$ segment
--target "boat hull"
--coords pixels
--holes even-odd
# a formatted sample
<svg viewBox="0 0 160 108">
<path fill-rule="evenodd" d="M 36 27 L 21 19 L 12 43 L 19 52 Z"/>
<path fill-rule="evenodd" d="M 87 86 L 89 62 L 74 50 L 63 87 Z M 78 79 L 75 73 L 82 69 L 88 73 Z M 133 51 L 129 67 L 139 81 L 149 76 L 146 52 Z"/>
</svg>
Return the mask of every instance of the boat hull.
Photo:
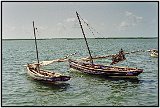
<svg viewBox="0 0 160 108">
<path fill-rule="evenodd" d="M 46 76 L 37 72 L 32 70 L 27 66 L 27 74 L 32 78 L 36 80 L 44 81 L 49 82 L 62 82 L 70 80 L 70 77 L 68 76 L 61 75 L 58 73 L 56 73 L 60 75 L 56 76 Z M 40 70 L 40 72 L 46 72 L 48 71 Z M 50 74 L 54 74 L 52 73 L 50 72 Z"/>
<path fill-rule="evenodd" d="M 158 50 L 156 49 L 150 49 L 152 50 L 148 50 L 146 51 L 151 52 L 150 55 L 152 57 L 158 57 Z"/>
<path fill-rule="evenodd" d="M 135 77 L 139 75 L 139 74 L 143 72 L 143 70 L 142 69 L 130 68 L 125 67 L 121 67 L 107 66 L 94 64 L 94 66 L 102 66 L 99 68 L 89 68 L 86 66 L 84 66 L 90 64 L 88 63 L 84 63 L 84 61 L 82 66 L 82 62 L 72 61 L 74 60 L 69 60 L 69 64 L 70 68 L 77 70 L 83 73 L 98 75 L 101 75 L 109 77 Z"/>
<path fill-rule="evenodd" d="M 150 53 L 151 57 L 156 57 L 157 58 L 158 57 L 158 53 L 151 53 L 151 55 Z"/>
<path fill-rule="evenodd" d="M 87 74 L 100 76 L 108 78 L 116 78 L 120 79 L 118 78 L 127 79 L 133 79 L 137 78 L 137 76 L 133 76 L 132 74 L 132 76 L 126 75 L 122 76 L 121 74 L 121 76 L 115 75 L 113 76 L 112 74 L 112 76 L 104 74 L 96 74 L 86 73 L 84 74 Z M 70 71 L 79 72 L 80 73 L 84 73 L 84 72 L 81 71 L 73 68 L 70 68 Z"/>
</svg>

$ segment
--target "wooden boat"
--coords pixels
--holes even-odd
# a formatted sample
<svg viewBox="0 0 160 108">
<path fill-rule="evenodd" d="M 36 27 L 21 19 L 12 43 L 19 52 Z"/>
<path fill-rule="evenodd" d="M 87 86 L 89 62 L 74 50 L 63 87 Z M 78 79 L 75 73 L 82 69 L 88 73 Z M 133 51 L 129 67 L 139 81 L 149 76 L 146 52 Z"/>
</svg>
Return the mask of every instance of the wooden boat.
<svg viewBox="0 0 160 108">
<path fill-rule="evenodd" d="M 41 80 L 47 82 L 55 82 L 53 83 L 58 82 L 66 81 L 70 80 L 70 76 L 66 76 L 56 72 L 53 72 L 45 70 L 40 69 L 41 66 L 44 66 L 39 63 L 38 52 L 36 38 L 35 28 L 36 29 L 34 26 L 34 20 L 33 23 L 33 27 L 34 31 L 35 43 L 36 49 L 37 59 L 38 63 L 31 64 L 27 64 L 27 71 L 28 75 L 34 79 L 39 80 Z"/>
<path fill-rule="evenodd" d="M 69 76 L 65 76 L 59 73 L 48 71 L 40 69 L 39 72 L 37 68 L 38 64 L 28 64 L 27 67 L 28 72 L 27 70 L 27 72 L 29 76 L 33 78 L 33 79 L 46 81 L 49 82 L 59 82 L 66 81 L 70 80 L 70 77 Z"/>
<path fill-rule="evenodd" d="M 137 76 L 144 71 L 143 70 L 143 69 L 132 68 L 126 67 L 111 66 L 107 66 L 98 64 L 93 64 L 85 62 L 82 62 L 74 60 L 69 59 L 69 64 L 70 68 L 72 68 L 79 71 L 83 73 L 91 74 L 100 75 L 104 75 L 110 77 L 133 77 Z"/>
<path fill-rule="evenodd" d="M 158 50 L 154 49 L 149 50 L 147 51 L 150 52 L 150 56 L 153 57 L 158 57 Z"/>
<path fill-rule="evenodd" d="M 69 63 L 70 68 L 72 68 L 79 71 L 83 73 L 91 74 L 100 75 L 111 77 L 133 77 L 137 76 L 144 71 L 143 70 L 143 69 L 132 68 L 126 67 L 109 66 L 105 66 L 100 64 L 97 64 L 93 63 L 93 59 L 90 51 L 89 48 L 86 37 L 85 36 L 84 31 L 82 27 L 81 21 L 80 20 L 79 15 L 76 11 L 76 14 L 78 18 L 80 26 L 82 30 L 82 33 L 84 37 L 86 44 L 90 57 L 90 63 L 85 62 L 81 61 L 83 62 L 75 60 L 68 59 Z"/>
<path fill-rule="evenodd" d="M 154 52 L 151 52 L 150 56 L 153 57 L 158 57 L 158 53 Z"/>
</svg>

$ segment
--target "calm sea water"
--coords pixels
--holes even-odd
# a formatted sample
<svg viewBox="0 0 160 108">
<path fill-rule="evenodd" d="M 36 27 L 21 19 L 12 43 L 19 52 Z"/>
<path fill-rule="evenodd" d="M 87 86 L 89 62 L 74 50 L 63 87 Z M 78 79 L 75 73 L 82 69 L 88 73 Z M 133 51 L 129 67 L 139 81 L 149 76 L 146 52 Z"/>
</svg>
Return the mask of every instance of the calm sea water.
<svg viewBox="0 0 160 108">
<path fill-rule="evenodd" d="M 88 39 L 90 48 L 93 55 L 106 55 L 116 53 L 122 48 L 128 52 L 138 50 L 145 50 L 145 52 L 140 52 L 132 54 L 126 55 L 127 60 L 116 65 L 123 66 L 135 67 L 144 69 L 143 73 L 139 75 L 137 79 L 115 79 L 98 77 L 90 75 L 79 73 L 75 71 L 70 70 L 67 62 L 55 63 L 45 67 L 44 68 L 48 70 L 53 70 L 72 77 L 71 80 L 63 84 L 56 85 L 39 82 L 34 80 L 27 75 L 27 69 L 23 66 L 29 63 L 33 63 L 36 59 L 36 55 L 35 51 L 34 40 L 22 40 L 2 41 L 2 106 L 158 106 L 158 58 L 151 58 L 146 50 L 153 48 L 158 48 L 158 39 L 94 39 Z M 86 49 L 85 43 L 83 39 L 76 40 L 58 39 L 51 40 L 38 40 L 38 44 L 39 54 L 40 61 L 46 60 L 50 60 L 60 58 L 65 56 L 69 54 L 77 52 L 77 55 L 72 56 L 71 58 L 78 58 L 88 56 L 88 53 Z M 98 60 L 94 61 L 105 65 L 109 64 L 110 60 L 106 59 Z"/>
</svg>

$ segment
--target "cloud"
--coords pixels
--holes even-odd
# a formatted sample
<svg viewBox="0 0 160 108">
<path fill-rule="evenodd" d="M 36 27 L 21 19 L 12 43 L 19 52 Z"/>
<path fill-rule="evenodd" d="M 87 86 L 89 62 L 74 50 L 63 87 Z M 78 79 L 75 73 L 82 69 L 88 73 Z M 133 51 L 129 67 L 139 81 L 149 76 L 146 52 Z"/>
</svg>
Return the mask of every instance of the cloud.
<svg viewBox="0 0 160 108">
<path fill-rule="evenodd" d="M 65 24 L 60 22 L 57 24 L 57 28 L 58 32 L 61 32 L 66 30 L 67 29 Z"/>
<path fill-rule="evenodd" d="M 66 35 L 76 31 L 75 29 L 80 28 L 79 22 L 77 18 L 75 17 L 69 17 L 61 21 L 56 24 L 56 30 L 59 34 L 60 35 Z M 84 20 L 87 24 L 89 22 L 85 19 L 82 20 L 81 18 L 81 22 L 82 22 L 84 26 Z M 84 27 L 86 27 L 85 25 Z"/>
<path fill-rule="evenodd" d="M 129 27 L 130 25 L 128 22 L 124 21 L 123 20 L 120 24 L 120 27 Z"/>
<path fill-rule="evenodd" d="M 130 12 L 126 11 L 125 14 L 127 16 L 129 16 L 134 15 Z"/>
<path fill-rule="evenodd" d="M 68 18 L 64 21 L 69 22 L 75 22 L 76 20 L 76 18 Z"/>
<path fill-rule="evenodd" d="M 138 16 L 136 15 L 131 12 L 127 11 L 126 10 L 125 14 L 124 14 L 126 19 L 122 21 L 121 22 L 119 25 L 119 29 L 121 30 L 125 30 L 131 27 L 133 27 L 137 25 L 141 22 L 142 22 L 143 18 L 144 17 Z"/>
<path fill-rule="evenodd" d="M 61 22 L 57 23 L 58 28 L 59 27 L 63 27 L 63 28 L 67 26 L 70 27 L 68 26 L 75 25 L 73 24 L 77 22 L 76 18 L 68 18 L 66 19 Z"/>
</svg>

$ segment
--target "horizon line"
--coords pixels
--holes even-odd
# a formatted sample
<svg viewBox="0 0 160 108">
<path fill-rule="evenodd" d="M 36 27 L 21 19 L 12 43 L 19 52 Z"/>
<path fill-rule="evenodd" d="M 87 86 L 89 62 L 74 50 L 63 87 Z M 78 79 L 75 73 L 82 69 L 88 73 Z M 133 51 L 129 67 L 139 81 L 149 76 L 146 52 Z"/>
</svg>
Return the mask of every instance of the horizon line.
<svg viewBox="0 0 160 108">
<path fill-rule="evenodd" d="M 96 37 L 94 38 L 87 38 L 90 39 L 150 39 L 159 38 L 157 37 L 106 37 L 108 38 L 102 37 Z M 84 38 L 80 38 L 72 37 L 74 38 L 69 37 L 71 38 L 40 38 L 36 40 L 43 40 L 56 39 L 82 39 Z M 0 38 L 3 40 L 34 40 L 34 38 L 23 38 L 25 39 L 21 38 L 12 38 L 8 39 L 10 38 L 4 38 L 6 39 Z"/>
</svg>

